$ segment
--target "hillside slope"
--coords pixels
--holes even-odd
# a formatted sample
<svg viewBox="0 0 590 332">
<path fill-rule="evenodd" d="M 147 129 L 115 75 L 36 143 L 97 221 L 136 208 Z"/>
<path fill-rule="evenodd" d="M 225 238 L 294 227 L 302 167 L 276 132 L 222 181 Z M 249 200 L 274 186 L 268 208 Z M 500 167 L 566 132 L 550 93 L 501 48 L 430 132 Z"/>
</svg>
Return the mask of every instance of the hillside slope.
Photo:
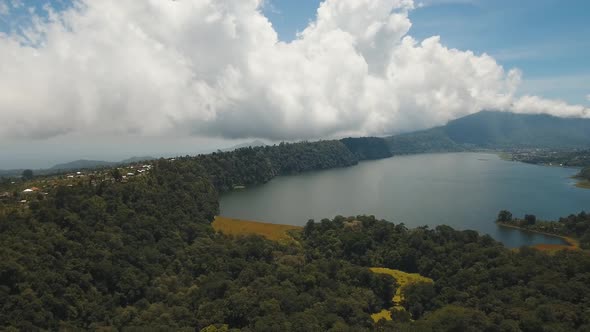
<svg viewBox="0 0 590 332">
<path fill-rule="evenodd" d="M 561 118 L 543 114 L 517 114 L 505 112 L 483 111 L 450 122 L 444 127 L 444 131 L 449 138 L 458 144 L 471 145 L 482 147 L 536 147 L 559 148 L 587 147 L 590 143 L 590 119 L 568 118 Z"/>
<path fill-rule="evenodd" d="M 483 111 L 451 121 L 447 125 L 426 130 L 394 136 L 385 138 L 394 154 L 461 151 L 477 148 L 490 148 L 495 149 L 514 148 L 587 148 L 590 144 L 590 119 L 570 118 L 562 118 L 544 114 L 519 114 L 496 111 Z"/>
</svg>

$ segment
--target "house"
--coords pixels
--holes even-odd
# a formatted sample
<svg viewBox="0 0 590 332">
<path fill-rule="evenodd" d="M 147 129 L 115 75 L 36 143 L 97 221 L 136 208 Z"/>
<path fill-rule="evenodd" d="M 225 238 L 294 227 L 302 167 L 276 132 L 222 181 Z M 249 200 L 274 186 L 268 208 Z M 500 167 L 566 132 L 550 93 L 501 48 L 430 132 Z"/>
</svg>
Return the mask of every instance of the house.
<svg viewBox="0 0 590 332">
<path fill-rule="evenodd" d="M 5 200 L 10 198 L 11 196 L 12 195 L 8 192 L 1 192 L 0 195 L 0 200 Z"/>
<path fill-rule="evenodd" d="M 23 190 L 23 193 L 32 193 L 35 191 L 33 190 L 28 188 L 28 189 Z"/>
</svg>

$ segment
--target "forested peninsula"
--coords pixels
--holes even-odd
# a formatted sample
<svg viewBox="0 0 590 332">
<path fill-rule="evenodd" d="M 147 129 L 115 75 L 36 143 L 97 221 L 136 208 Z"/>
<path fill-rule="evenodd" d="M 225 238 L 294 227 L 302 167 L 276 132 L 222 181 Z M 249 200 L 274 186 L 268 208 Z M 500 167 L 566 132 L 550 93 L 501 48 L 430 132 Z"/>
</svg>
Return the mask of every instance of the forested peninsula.
<svg viewBox="0 0 590 332">
<path fill-rule="evenodd" d="M 528 247 L 513 252 L 488 236 L 472 231 L 457 231 L 447 226 L 409 228 L 370 216 L 340 217 L 308 222 L 303 230 L 293 233 L 296 244 L 274 242 L 258 236 L 230 237 L 214 231 L 210 224 L 219 211 L 218 193 L 238 187 L 267 182 L 275 176 L 353 165 L 363 160 L 392 155 L 378 139 L 360 140 L 353 139 L 238 149 L 232 152 L 153 161 L 134 176 L 123 177 L 117 168 L 63 182 L 35 178 L 27 180 L 49 185 L 45 193 L 36 193 L 24 200 L 11 194 L 0 201 L 0 330 L 52 330 L 85 329 L 110 331 L 123 330 L 250 331 L 590 331 L 590 256 L 581 251 L 559 251 L 552 256 Z M 393 298 L 400 285 L 392 276 L 370 271 L 377 267 L 419 274 L 432 282 L 414 284 L 400 289 L 403 300 L 394 307 Z M 390 309 L 392 320 L 373 321 L 371 315 Z M 20 183 L 2 183 L 9 193 Z"/>
<path fill-rule="evenodd" d="M 586 250 L 590 249 L 590 215 L 585 212 L 582 212 L 576 215 L 574 214 L 560 218 L 556 221 L 548 221 L 538 220 L 536 216 L 531 214 L 526 215 L 522 218 L 513 217 L 511 212 L 504 210 L 498 214 L 497 222 L 503 225 L 515 227 L 527 231 L 549 234 L 571 239 L 566 242 L 575 242 L 574 245 Z"/>
</svg>

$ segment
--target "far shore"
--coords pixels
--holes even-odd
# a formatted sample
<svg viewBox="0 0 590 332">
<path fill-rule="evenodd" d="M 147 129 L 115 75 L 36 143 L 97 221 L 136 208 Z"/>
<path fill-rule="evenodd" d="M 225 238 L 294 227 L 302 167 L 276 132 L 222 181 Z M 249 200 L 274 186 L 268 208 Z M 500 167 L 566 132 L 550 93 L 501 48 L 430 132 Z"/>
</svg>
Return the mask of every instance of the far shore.
<svg viewBox="0 0 590 332">
<path fill-rule="evenodd" d="M 498 226 L 505 227 L 515 229 L 525 232 L 540 234 L 553 237 L 560 238 L 565 241 L 568 245 L 549 245 L 552 247 L 561 247 L 573 249 L 577 250 L 580 249 L 579 242 L 577 239 L 570 237 L 540 231 L 528 229 L 513 225 L 501 222 L 496 222 Z M 550 246 L 547 244 L 542 244 L 539 246 Z M 537 247 L 536 245 L 532 247 Z"/>
<path fill-rule="evenodd" d="M 578 176 L 579 175 L 575 175 L 570 178 L 577 180 L 576 181 L 575 186 L 579 188 L 586 189 L 590 189 L 590 180 L 583 179 Z M 521 162 L 523 161 L 520 161 L 512 159 L 512 155 L 509 153 L 503 151 L 499 151 L 494 153 L 501 159 L 506 161 Z M 574 168 L 581 168 L 576 166 L 574 166 L 576 167 L 545 164 L 532 164 L 531 162 L 531 165 L 536 165 L 548 167 Z M 550 234 L 548 235 L 552 235 L 554 234 Z"/>
</svg>

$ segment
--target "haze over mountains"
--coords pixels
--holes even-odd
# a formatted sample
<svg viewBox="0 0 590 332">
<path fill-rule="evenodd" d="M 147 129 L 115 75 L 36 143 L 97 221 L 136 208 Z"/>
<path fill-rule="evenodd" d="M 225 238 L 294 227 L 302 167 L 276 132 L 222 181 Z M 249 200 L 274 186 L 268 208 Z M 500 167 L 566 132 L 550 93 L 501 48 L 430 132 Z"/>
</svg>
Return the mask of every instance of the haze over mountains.
<svg viewBox="0 0 590 332">
<path fill-rule="evenodd" d="M 25 167 L 10 169 L 0 169 L 0 176 L 19 176 L 25 168 L 29 169 L 34 168 L 36 174 L 47 174 L 65 171 L 88 169 L 102 168 L 128 164 L 143 161 L 156 159 L 162 157 L 171 157 L 175 154 L 169 154 L 163 155 L 154 153 L 154 155 L 146 156 L 133 157 L 118 161 L 112 161 L 88 159 L 80 159 L 68 162 L 59 163 L 47 168 Z M 220 150 L 224 152 L 246 147 L 253 147 L 264 146 L 267 144 L 260 140 L 254 140 L 229 147 Z M 210 150 L 195 152 L 190 155 L 213 152 L 216 149 L 208 149 Z M 185 154 L 177 154 L 181 156 Z"/>
<path fill-rule="evenodd" d="M 50 170 L 57 170 L 55 171 L 63 170 L 86 169 L 90 168 L 109 167 L 143 161 L 156 159 L 151 156 L 143 156 L 141 157 L 132 157 L 118 162 L 114 162 L 94 160 L 79 160 L 66 163 L 58 164 L 50 168 Z"/>
<path fill-rule="evenodd" d="M 519 114 L 496 111 L 484 111 L 451 121 L 444 126 L 399 135 L 384 137 L 385 142 L 371 138 L 356 141 L 349 146 L 352 151 L 364 159 L 383 158 L 385 149 L 389 149 L 391 155 L 432 152 L 467 151 L 481 149 L 534 148 L 582 148 L 590 146 L 590 119 L 572 118 L 564 118 L 543 114 Z M 41 174 L 78 169 L 86 169 L 112 166 L 145 160 L 156 159 L 150 156 L 128 158 L 119 162 L 92 160 L 80 160 L 59 164 L 44 170 L 40 170 Z M 265 146 L 264 142 L 257 140 L 229 147 L 220 151 L 231 151 L 239 148 Z M 0 170 L 0 176 L 12 176 L 21 174 L 22 168 L 13 170 Z M 356 143 L 362 145 L 362 152 L 355 150 Z M 372 150 L 365 150 L 370 146 Z"/>
<path fill-rule="evenodd" d="M 590 119 L 570 118 L 562 118 L 544 114 L 535 115 L 527 114 L 518 114 L 503 112 L 484 111 L 479 113 L 451 121 L 444 127 L 444 131 L 454 142 L 481 147 L 499 148 L 512 147 L 541 147 L 556 148 L 587 147 L 590 143 Z"/>
<path fill-rule="evenodd" d="M 543 114 L 519 114 L 495 111 L 484 111 L 451 121 L 447 125 L 426 130 L 389 137 L 387 139 L 394 153 L 439 152 L 460 151 L 472 148 L 494 149 L 517 148 L 587 148 L 590 144 L 590 119 L 572 118 L 564 118 Z"/>
</svg>

